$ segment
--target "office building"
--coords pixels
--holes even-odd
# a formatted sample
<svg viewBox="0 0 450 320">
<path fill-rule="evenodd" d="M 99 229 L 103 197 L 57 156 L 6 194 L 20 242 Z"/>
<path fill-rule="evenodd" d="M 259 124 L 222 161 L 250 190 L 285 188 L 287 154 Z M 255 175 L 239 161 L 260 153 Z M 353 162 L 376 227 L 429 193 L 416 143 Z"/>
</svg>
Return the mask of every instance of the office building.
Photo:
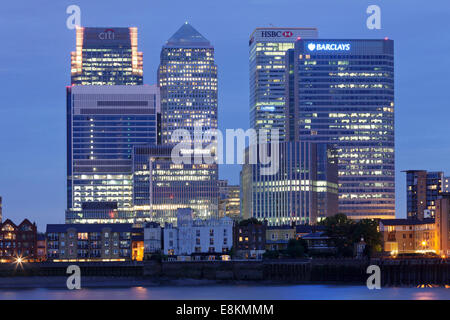
<svg viewBox="0 0 450 320">
<path fill-rule="evenodd" d="M 443 180 L 442 192 L 445 193 L 450 193 L 450 177 L 444 177 Z"/>
<path fill-rule="evenodd" d="M 262 174 L 262 169 L 267 167 L 261 163 L 255 164 L 244 163 L 241 175 L 242 209 L 242 215 L 244 219 L 255 218 L 261 221 L 266 220 L 269 226 L 277 225 L 304 224 L 315 224 L 322 218 L 336 214 L 338 207 L 337 203 L 338 199 L 337 154 L 335 148 L 331 145 L 302 142 L 284 142 L 279 145 L 278 169 L 275 174 L 266 175 Z M 249 149 L 246 149 L 246 160 L 249 156 Z"/>
<path fill-rule="evenodd" d="M 219 180 L 219 217 L 228 216 L 234 220 L 238 220 L 241 218 L 240 209 L 240 185 L 228 185 L 228 180 Z"/>
<path fill-rule="evenodd" d="M 214 58 L 214 46 L 187 22 L 164 44 L 161 53 L 161 58 L 158 73 L 158 82 L 161 92 L 162 143 L 178 142 L 171 139 L 172 133 L 178 129 L 187 129 L 194 139 L 194 126 L 197 125 L 203 131 L 210 129 L 217 129 L 217 110 L 218 106 L 217 95 L 217 68 Z"/>
<path fill-rule="evenodd" d="M 0 262 L 33 262 L 38 259 L 37 252 L 37 228 L 35 223 L 31 223 L 28 219 L 24 219 L 21 223 L 17 225 L 9 219 L 6 219 L 4 223 L 0 223 Z"/>
<path fill-rule="evenodd" d="M 287 50 L 294 48 L 295 41 L 300 38 L 318 38 L 318 32 L 316 28 L 273 28 L 256 28 L 251 34 L 249 43 L 250 99 L 250 127 L 257 130 L 264 129 L 278 129 L 280 134 L 280 138 L 284 139 L 285 121 L 285 94 L 284 90 L 285 68 L 284 58 Z"/>
<path fill-rule="evenodd" d="M 341 39 L 327 40 L 323 39 L 315 40 L 301 39 L 296 42 L 294 49 L 289 50 L 286 59 L 286 140 L 336 144 L 339 158 L 339 212 L 355 219 L 370 218 L 391 218 L 395 216 L 394 99 L 394 45 L 392 40 L 349 40 Z"/>
<path fill-rule="evenodd" d="M 171 156 L 173 145 L 168 144 L 162 145 L 138 145 L 134 147 L 133 156 L 133 208 L 137 218 L 160 223 L 171 223 L 176 224 L 178 208 L 191 208 L 195 218 L 205 219 L 218 217 L 218 179 L 217 164 L 195 164 L 193 159 L 191 164 L 175 164 Z"/>
<path fill-rule="evenodd" d="M 76 30 L 76 50 L 71 53 L 71 85 L 139 85 L 143 84 L 143 59 L 142 52 L 139 52 L 137 48 L 138 43 L 137 28 L 102 28 L 78 27 Z"/>
<path fill-rule="evenodd" d="M 193 219 L 192 210 L 188 208 L 186 209 L 179 209 L 177 215 L 177 228 L 170 224 L 166 224 L 164 228 L 164 254 L 171 256 L 191 256 L 196 260 L 213 260 L 217 259 L 226 260 L 230 259 L 229 255 L 233 244 L 233 223 L 232 219 L 228 217 L 207 219 Z"/>
<path fill-rule="evenodd" d="M 135 217 L 132 211 L 132 151 L 134 145 L 140 144 L 157 143 L 157 133 L 156 112 L 159 102 L 159 89 L 155 86 L 141 85 L 137 86 L 73 86 L 67 87 L 67 202 L 66 223 L 107 223 L 116 222 L 120 223 L 133 222 Z"/>
<path fill-rule="evenodd" d="M 144 231 L 135 229 L 132 224 L 123 224 L 116 223 L 112 224 L 48 224 L 46 229 L 47 247 L 47 259 L 54 262 L 97 261 L 127 261 L 132 260 L 133 237 L 133 233 L 141 233 Z M 137 240 L 142 242 L 142 239 Z"/>
<path fill-rule="evenodd" d="M 443 191 L 443 180 L 444 182 L 443 172 L 428 172 L 424 170 L 409 170 L 405 171 L 406 175 L 407 199 L 407 217 L 419 219 L 434 217 L 436 209 L 436 201 Z"/>
</svg>

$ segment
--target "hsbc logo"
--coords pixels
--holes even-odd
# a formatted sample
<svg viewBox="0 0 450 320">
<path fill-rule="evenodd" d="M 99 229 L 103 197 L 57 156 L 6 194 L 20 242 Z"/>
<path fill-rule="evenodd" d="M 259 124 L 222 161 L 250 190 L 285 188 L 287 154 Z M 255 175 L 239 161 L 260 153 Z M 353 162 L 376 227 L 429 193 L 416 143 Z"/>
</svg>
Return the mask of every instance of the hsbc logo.
<svg viewBox="0 0 450 320">
<path fill-rule="evenodd" d="M 261 37 L 265 37 L 263 38 L 270 37 L 275 38 L 284 37 L 289 38 L 293 36 L 293 32 L 289 31 L 261 31 Z"/>
<path fill-rule="evenodd" d="M 99 39 L 104 40 L 114 40 L 115 38 L 115 31 L 112 29 L 106 29 L 98 35 Z"/>
</svg>

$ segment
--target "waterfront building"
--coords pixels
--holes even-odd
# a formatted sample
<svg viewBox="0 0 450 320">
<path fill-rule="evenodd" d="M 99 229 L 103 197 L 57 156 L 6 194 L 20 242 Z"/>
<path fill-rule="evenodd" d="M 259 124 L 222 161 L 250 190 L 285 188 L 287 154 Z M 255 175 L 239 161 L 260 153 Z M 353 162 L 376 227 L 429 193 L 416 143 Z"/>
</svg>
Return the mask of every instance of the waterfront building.
<svg viewBox="0 0 450 320">
<path fill-rule="evenodd" d="M 133 233 L 144 233 L 138 228 L 133 228 L 133 224 L 123 224 L 115 223 L 113 224 L 48 224 L 46 229 L 47 251 L 47 256 L 48 260 L 56 262 L 81 261 L 127 261 L 132 260 L 133 256 L 132 247 L 133 249 Z M 134 241 L 143 241 L 139 238 Z M 135 249 L 139 246 L 134 245 Z"/>
<path fill-rule="evenodd" d="M 0 223 L 0 261 L 3 262 L 18 262 L 16 261 L 31 262 L 36 261 L 37 257 L 37 228 L 35 223 L 31 223 L 28 219 L 24 219 L 21 223 L 17 225 L 9 219 L 7 219 L 2 223 Z"/>
<path fill-rule="evenodd" d="M 379 229 L 382 235 L 383 251 L 395 256 L 398 254 L 407 253 L 414 253 L 439 252 L 438 248 L 439 242 L 436 236 L 436 226 L 434 218 L 426 218 L 422 219 L 383 219 L 379 221 Z"/>
<path fill-rule="evenodd" d="M 286 140 L 336 144 L 339 158 L 339 212 L 355 219 L 372 218 L 391 218 L 395 216 L 394 103 L 394 45 L 392 40 L 300 39 L 295 44 L 295 48 L 288 51 L 286 58 Z"/>
<path fill-rule="evenodd" d="M 47 258 L 46 247 L 47 249 L 46 241 L 46 237 L 44 233 L 38 233 L 37 236 L 37 260 L 40 261 L 45 261 Z"/>
<path fill-rule="evenodd" d="M 144 254 L 159 253 L 162 251 L 162 229 L 159 223 L 153 222 L 149 222 L 145 224 L 144 229 Z"/>
<path fill-rule="evenodd" d="M 169 223 L 177 224 L 177 211 L 181 208 L 191 208 L 195 218 L 209 219 L 218 217 L 218 179 L 217 164 L 195 164 L 193 158 L 190 164 L 174 164 L 171 154 L 174 146 L 169 144 L 161 145 L 149 145 L 136 145 L 133 150 L 133 209 L 137 218 L 160 223 L 160 224 Z"/>
<path fill-rule="evenodd" d="M 438 243 L 437 246 L 441 255 L 445 257 L 450 257 L 450 193 L 443 193 L 436 201 L 435 219 L 436 225 L 436 238 Z"/>
<path fill-rule="evenodd" d="M 265 251 L 266 241 L 266 230 L 267 226 L 266 223 L 261 222 L 253 218 L 249 219 L 243 220 L 234 225 L 234 229 L 233 233 L 234 241 L 233 239 L 235 254 L 236 258 L 241 259 L 256 259 L 260 260 Z"/>
<path fill-rule="evenodd" d="M 161 90 L 162 138 L 162 143 L 177 143 L 171 139 L 173 132 L 178 129 L 188 130 L 193 140 L 195 124 L 199 126 L 200 130 L 217 129 L 217 111 L 218 105 L 217 94 L 217 66 L 214 59 L 214 46 L 187 22 L 166 42 L 161 51 L 161 58 L 158 73 L 158 84 Z"/>
<path fill-rule="evenodd" d="M 443 180 L 443 184 L 442 188 L 443 188 L 442 192 L 445 193 L 449 193 L 450 191 L 450 177 L 444 177 Z"/>
<path fill-rule="evenodd" d="M 155 86 L 142 85 L 130 86 L 114 86 L 71 86 L 67 88 L 67 200 L 66 223 L 85 223 L 134 222 L 135 217 L 132 211 L 132 154 L 133 146 L 140 144 L 157 143 L 156 120 L 156 114 L 159 102 L 159 89 Z"/>
<path fill-rule="evenodd" d="M 407 217 L 410 218 L 420 219 L 434 217 L 436 209 L 436 201 L 443 191 L 444 187 L 444 179 L 443 172 L 428 172 L 424 170 L 406 170 L 406 177 L 407 199 Z"/>
<path fill-rule="evenodd" d="M 71 85 L 143 85 L 143 53 L 138 51 L 138 43 L 137 28 L 104 28 L 78 27 L 76 30 L 76 50 L 71 53 Z"/>
<path fill-rule="evenodd" d="M 191 256 L 196 260 L 200 260 L 204 259 L 213 260 L 217 259 L 228 260 L 231 248 L 233 247 L 233 220 L 229 217 L 205 219 L 193 219 L 193 212 L 190 208 L 178 209 L 177 220 L 177 228 L 172 224 L 166 224 L 164 228 L 164 254 L 172 256 Z"/>
<path fill-rule="evenodd" d="M 285 225 L 283 226 L 268 226 L 266 229 L 266 250 L 286 250 L 290 239 L 296 239 L 296 229 L 295 225 Z"/>
<path fill-rule="evenodd" d="M 253 164 L 248 164 L 250 149 L 246 150 L 246 162 L 243 166 L 241 174 L 242 210 L 243 219 L 255 218 L 261 221 L 266 220 L 268 225 L 305 224 L 314 224 L 326 217 L 336 214 L 338 207 L 337 203 L 338 199 L 337 155 L 335 148 L 331 145 L 302 142 L 281 142 L 279 146 L 279 161 L 273 160 L 278 166 L 278 170 L 273 174 L 263 175 L 262 171 L 266 166 L 261 163 Z"/>
<path fill-rule="evenodd" d="M 337 250 L 333 243 L 333 241 L 330 237 L 326 235 L 326 232 L 322 231 L 316 231 L 303 236 L 302 235 L 302 239 L 306 242 L 309 254 L 328 255 L 335 255 Z"/>
<path fill-rule="evenodd" d="M 257 130 L 264 129 L 279 129 L 280 139 L 284 139 L 285 121 L 285 65 L 284 60 L 287 50 L 294 48 L 294 42 L 300 38 L 318 38 L 318 32 L 316 28 L 281 28 L 272 27 L 268 28 L 256 28 L 250 36 L 249 44 L 250 100 L 250 127 Z"/>
</svg>

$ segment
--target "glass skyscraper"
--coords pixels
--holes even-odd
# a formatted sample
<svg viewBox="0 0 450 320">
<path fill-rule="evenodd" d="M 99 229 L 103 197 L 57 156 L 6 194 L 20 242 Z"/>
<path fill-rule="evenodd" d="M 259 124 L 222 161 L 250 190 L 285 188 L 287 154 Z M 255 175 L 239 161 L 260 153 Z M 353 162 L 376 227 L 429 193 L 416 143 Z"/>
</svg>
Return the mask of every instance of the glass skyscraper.
<svg viewBox="0 0 450 320">
<path fill-rule="evenodd" d="M 394 45 L 392 40 L 351 40 L 339 39 L 329 40 L 321 39 L 315 40 L 301 39 L 295 43 L 295 49 L 290 50 L 287 57 L 286 84 L 287 99 L 286 114 L 286 140 L 291 141 L 305 141 L 336 144 L 339 157 L 339 212 L 356 219 L 367 218 L 392 218 L 395 214 L 394 104 Z"/>
<path fill-rule="evenodd" d="M 138 145 L 134 147 L 133 156 L 133 203 L 136 217 L 162 223 L 177 223 L 177 210 L 181 208 L 191 208 L 195 218 L 205 218 L 218 217 L 218 200 L 217 165 L 199 164 L 175 164 L 172 160 L 171 154 L 173 146 L 169 144 L 161 145 Z"/>
<path fill-rule="evenodd" d="M 76 30 L 76 51 L 71 53 L 71 85 L 138 85 L 143 83 L 143 65 L 142 52 L 137 52 L 137 28 L 101 28 L 79 27 Z"/>
<path fill-rule="evenodd" d="M 162 48 L 158 73 L 158 84 L 161 90 L 162 138 L 162 143 L 170 143 L 173 131 L 179 129 L 187 129 L 193 138 L 194 126 L 197 124 L 201 130 L 217 129 L 217 110 L 218 106 L 217 95 L 217 67 L 214 61 L 214 47 L 196 30 L 186 22 L 167 42 Z"/>
<path fill-rule="evenodd" d="M 246 161 L 241 172 L 241 183 L 242 215 L 244 219 L 254 217 L 261 221 L 266 220 L 269 225 L 289 225 L 294 222 L 298 224 L 314 224 L 324 217 L 333 215 L 337 213 L 338 187 L 337 151 L 332 145 L 294 141 L 279 143 L 279 169 L 275 174 L 267 175 L 261 174 L 261 169 L 266 166 L 262 164 L 248 164 L 249 149 L 246 150 Z"/>
<path fill-rule="evenodd" d="M 88 86 L 81 85 L 67 87 L 67 206 L 66 219 L 67 223 L 104 222 L 133 222 L 134 216 L 132 209 L 132 151 L 134 145 L 139 144 L 156 143 L 157 138 L 156 127 L 156 112 L 159 101 L 159 89 L 155 86 L 140 85 L 136 86 Z"/>
<path fill-rule="evenodd" d="M 284 139 L 285 121 L 285 112 L 284 108 L 285 90 L 284 80 L 285 74 L 285 67 L 284 58 L 287 50 L 294 48 L 295 41 L 299 38 L 317 38 L 318 32 L 316 28 L 256 28 L 250 36 L 249 47 L 250 96 L 250 127 L 257 130 L 262 129 L 278 129 L 280 134 L 280 139 Z"/>
</svg>

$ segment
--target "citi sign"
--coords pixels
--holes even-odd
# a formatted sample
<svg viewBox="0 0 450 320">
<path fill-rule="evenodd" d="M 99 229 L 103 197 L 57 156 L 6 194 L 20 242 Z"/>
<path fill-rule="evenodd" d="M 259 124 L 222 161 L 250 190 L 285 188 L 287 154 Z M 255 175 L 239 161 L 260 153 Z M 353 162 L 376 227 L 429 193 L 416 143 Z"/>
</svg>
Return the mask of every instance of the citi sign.
<svg viewBox="0 0 450 320">
<path fill-rule="evenodd" d="M 308 43 L 307 47 L 309 51 L 349 51 L 350 49 L 350 44 L 348 43 Z"/>
<path fill-rule="evenodd" d="M 261 36 L 264 37 L 284 37 L 289 38 L 293 36 L 293 32 L 289 31 L 261 31 Z"/>
<path fill-rule="evenodd" d="M 115 38 L 115 31 L 112 29 L 105 29 L 104 31 L 99 33 L 98 35 L 99 39 L 104 40 L 114 40 Z"/>
</svg>

